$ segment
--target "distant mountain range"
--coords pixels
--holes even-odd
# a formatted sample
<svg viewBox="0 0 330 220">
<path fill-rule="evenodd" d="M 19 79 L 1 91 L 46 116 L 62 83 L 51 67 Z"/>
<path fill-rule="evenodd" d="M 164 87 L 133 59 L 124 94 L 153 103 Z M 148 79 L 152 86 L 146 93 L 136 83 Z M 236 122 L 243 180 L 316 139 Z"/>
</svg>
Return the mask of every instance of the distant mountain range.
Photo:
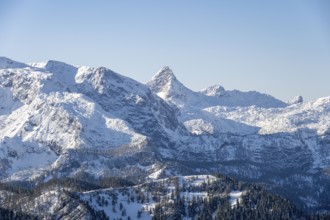
<svg viewBox="0 0 330 220">
<path fill-rule="evenodd" d="M 179 82 L 169 67 L 163 67 L 146 85 L 105 68 L 79 67 L 56 61 L 26 64 L 0 56 L 0 178 L 3 183 L 14 183 L 22 185 L 37 186 L 51 180 L 65 177 L 91 181 L 111 177 L 122 177 L 137 184 L 145 181 L 174 176 L 224 174 L 246 181 L 260 184 L 268 190 L 285 196 L 299 206 L 314 211 L 330 210 L 330 97 L 326 97 L 304 103 L 302 97 L 296 96 L 291 103 L 286 103 L 271 96 L 254 91 L 246 92 L 235 90 L 229 91 L 217 84 L 199 92 L 192 91 Z"/>
</svg>

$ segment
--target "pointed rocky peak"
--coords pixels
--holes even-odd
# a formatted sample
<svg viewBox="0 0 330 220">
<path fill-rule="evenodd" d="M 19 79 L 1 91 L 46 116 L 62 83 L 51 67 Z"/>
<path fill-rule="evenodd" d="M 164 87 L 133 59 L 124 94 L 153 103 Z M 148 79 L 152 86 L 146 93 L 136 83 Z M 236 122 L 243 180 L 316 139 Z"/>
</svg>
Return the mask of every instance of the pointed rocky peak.
<svg viewBox="0 0 330 220">
<path fill-rule="evenodd" d="M 154 75 L 152 79 L 147 84 L 153 92 L 157 93 L 161 92 L 165 90 L 169 90 L 172 86 L 173 82 L 176 82 L 177 80 L 171 69 L 167 66 L 166 66 L 159 70 L 156 75 Z"/>
<path fill-rule="evenodd" d="M 176 80 L 176 79 L 175 75 L 174 75 L 172 70 L 167 66 L 163 67 L 161 70 L 160 69 L 157 73 L 152 79 L 153 80 L 160 80 L 165 81 Z"/>
<path fill-rule="evenodd" d="M 156 93 L 164 92 L 168 93 L 173 87 L 179 87 L 183 86 L 177 79 L 173 73 L 173 72 L 167 65 L 157 72 L 157 73 L 147 84 L 152 91 Z"/>
<path fill-rule="evenodd" d="M 219 97 L 224 95 L 226 91 L 225 91 L 224 87 L 223 87 L 220 85 L 215 85 L 213 86 L 212 86 L 201 91 L 200 92 L 208 96 L 210 96 Z"/>
<path fill-rule="evenodd" d="M 156 94 L 161 98 L 166 101 L 177 106 L 177 107 L 181 107 L 185 105 L 191 98 L 196 93 L 192 91 L 186 87 L 179 81 L 177 79 L 173 73 L 173 71 L 168 67 L 163 67 L 152 79 L 152 80 L 147 83 L 147 85 L 152 92 Z"/>
<path fill-rule="evenodd" d="M 0 57 L 0 69 L 13 68 L 24 68 L 29 66 L 27 65 L 26 64 L 14 61 L 6 57 Z"/>
<path fill-rule="evenodd" d="M 295 96 L 290 102 L 289 100 L 289 104 L 294 104 L 303 103 L 303 97 L 299 95 L 297 96 Z"/>
</svg>

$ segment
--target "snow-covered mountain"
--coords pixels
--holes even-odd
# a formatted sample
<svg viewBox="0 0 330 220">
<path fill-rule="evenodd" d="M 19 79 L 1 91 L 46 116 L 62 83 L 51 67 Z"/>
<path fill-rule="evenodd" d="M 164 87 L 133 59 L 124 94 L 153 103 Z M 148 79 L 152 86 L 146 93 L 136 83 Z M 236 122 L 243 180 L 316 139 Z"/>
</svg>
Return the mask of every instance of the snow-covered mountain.
<svg viewBox="0 0 330 220">
<path fill-rule="evenodd" d="M 298 204 L 306 205 L 316 209 L 330 209 L 330 176 L 330 96 L 304 103 L 301 97 L 295 98 L 293 102 L 287 104 L 271 96 L 257 92 L 226 91 L 222 86 L 213 86 L 199 92 L 192 91 L 183 85 L 168 67 L 161 69 L 146 85 L 112 71 L 106 68 L 78 67 L 56 61 L 25 64 L 0 57 L 0 177 L 3 182 L 20 181 L 29 181 L 36 184 L 64 176 L 94 179 L 116 176 L 127 178 L 137 183 L 141 180 L 154 179 L 176 175 L 209 174 L 217 172 L 235 176 L 242 179 L 265 184 L 270 189 L 289 197 Z"/>
</svg>

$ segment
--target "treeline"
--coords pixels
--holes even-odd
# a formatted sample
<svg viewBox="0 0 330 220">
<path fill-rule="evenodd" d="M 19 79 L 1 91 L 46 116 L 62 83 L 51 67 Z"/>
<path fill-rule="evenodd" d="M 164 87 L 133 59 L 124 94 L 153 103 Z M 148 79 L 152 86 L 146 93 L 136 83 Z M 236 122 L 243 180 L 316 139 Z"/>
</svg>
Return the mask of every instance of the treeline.
<svg viewBox="0 0 330 220">
<path fill-rule="evenodd" d="M 292 203 L 287 199 L 281 196 L 272 194 L 263 190 L 263 188 L 257 185 L 244 183 L 222 175 L 217 175 L 219 180 L 212 182 L 205 182 L 199 186 L 191 186 L 179 188 L 175 182 L 174 196 L 173 194 L 169 199 L 162 200 L 155 208 L 153 215 L 153 220 L 164 219 L 178 219 L 187 218 L 203 220 L 214 219 L 243 219 L 263 219 L 268 220 L 285 219 L 289 220 L 294 219 L 330 219 L 330 215 L 307 215 L 300 210 Z M 206 191 L 208 196 L 205 198 L 193 196 L 193 198 L 188 200 L 179 194 L 183 192 L 196 192 L 198 191 Z M 232 204 L 228 195 L 229 191 L 237 191 L 245 191 L 243 195 Z M 159 189 L 158 187 L 157 192 L 163 192 L 167 189 Z"/>
<path fill-rule="evenodd" d="M 62 218 L 68 218 L 73 214 L 88 216 L 88 219 L 98 219 L 105 220 L 109 218 L 102 209 L 109 209 L 120 215 L 122 219 L 134 219 L 141 218 L 144 213 L 153 216 L 153 219 L 181 219 L 185 218 L 196 219 L 268 219 L 304 219 L 321 220 L 330 219 L 330 215 L 308 215 L 300 210 L 292 203 L 284 197 L 267 192 L 261 186 L 245 183 L 217 173 L 215 178 L 207 176 L 203 179 L 197 176 L 193 176 L 183 180 L 183 177 L 174 177 L 158 181 L 151 181 L 132 187 L 133 183 L 122 178 L 109 178 L 90 182 L 84 180 L 71 178 L 53 179 L 36 187 L 23 187 L 15 185 L 0 183 L 2 206 L 0 210 L 0 219 L 43 219 L 48 211 L 46 206 L 37 202 L 36 198 L 48 191 L 50 198 L 55 196 L 60 203 L 58 209 Z M 131 203 L 150 204 L 158 204 L 154 206 L 149 206 L 145 209 L 138 210 L 135 216 L 128 216 L 127 212 Z M 235 202 L 230 196 L 230 192 L 244 192 Z M 81 193 L 89 190 L 97 190 L 87 194 Z M 118 189 L 108 190 L 98 190 L 111 187 Z M 47 197 L 46 202 L 51 205 L 52 200 Z M 51 219 L 55 216 L 47 216 L 46 220 Z M 96 203 L 100 210 L 92 205 Z M 124 198 L 126 206 L 121 202 Z M 86 199 L 81 199 L 83 194 Z M 54 194 L 55 189 L 58 193 Z"/>
<path fill-rule="evenodd" d="M 15 211 L 5 209 L 0 207 L 0 219 L 3 220 L 38 220 L 38 218 L 30 215 L 19 212 L 13 212 Z"/>
<path fill-rule="evenodd" d="M 0 191 L 4 192 L 0 196 L 1 203 L 0 212 L 0 219 L 53 219 L 47 212 L 45 204 L 40 204 L 37 198 L 49 191 L 50 198 L 55 196 L 52 191 L 57 191 L 56 198 L 61 201 L 61 206 L 65 207 L 78 206 L 80 203 L 89 212 L 89 216 L 93 216 L 92 219 L 106 219 L 105 213 L 93 209 L 89 206 L 81 201 L 78 195 L 78 192 L 108 188 L 113 187 L 132 186 L 133 183 L 124 179 L 112 177 L 90 182 L 74 178 L 69 178 L 53 179 L 45 183 L 43 183 L 33 188 L 33 183 L 0 183 Z M 51 206 L 51 199 L 45 198 L 49 206 Z M 29 213 L 30 215 L 21 213 Z"/>
<path fill-rule="evenodd" d="M 104 179 L 89 181 L 83 180 L 76 178 L 70 178 L 67 177 L 63 178 L 54 178 L 47 182 L 34 186 L 34 184 L 29 182 L 19 183 L 9 182 L 11 183 L 0 183 L 0 190 L 12 192 L 18 194 L 28 194 L 33 195 L 40 194 L 41 191 L 54 187 L 60 187 L 68 189 L 71 191 L 76 191 L 78 192 L 92 190 L 102 189 L 111 187 L 114 188 L 126 186 L 132 186 L 135 184 L 125 179 L 114 177 L 102 178 Z"/>
</svg>

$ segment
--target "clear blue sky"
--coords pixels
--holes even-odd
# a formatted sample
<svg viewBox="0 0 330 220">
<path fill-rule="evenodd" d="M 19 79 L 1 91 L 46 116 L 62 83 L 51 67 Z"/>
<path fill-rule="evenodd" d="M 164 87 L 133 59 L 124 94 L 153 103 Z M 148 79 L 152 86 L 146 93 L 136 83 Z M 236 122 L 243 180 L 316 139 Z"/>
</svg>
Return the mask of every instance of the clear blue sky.
<svg viewBox="0 0 330 220">
<path fill-rule="evenodd" d="M 308 101 L 319 97 L 330 96 L 330 0 L 276 0 L 272 1 L 256 0 L 247 1 L 225 0 L 158 0 L 102 0 L 0 0 L 0 55 L 22 62 L 42 61 L 53 59 L 77 65 L 105 66 L 117 72 L 145 83 L 163 66 L 170 66 L 179 80 L 188 87 L 196 91 L 215 84 L 222 84 L 226 89 L 255 90 L 270 94 L 285 101 L 289 100 L 294 96 L 300 94 Z"/>
</svg>

